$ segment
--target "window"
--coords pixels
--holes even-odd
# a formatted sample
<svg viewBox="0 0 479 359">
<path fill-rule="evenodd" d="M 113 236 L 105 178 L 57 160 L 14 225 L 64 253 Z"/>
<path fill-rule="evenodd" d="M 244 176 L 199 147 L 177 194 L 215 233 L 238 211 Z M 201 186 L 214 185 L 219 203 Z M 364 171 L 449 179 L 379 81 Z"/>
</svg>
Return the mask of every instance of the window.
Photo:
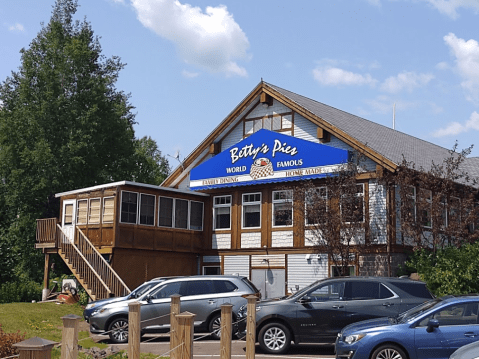
<svg viewBox="0 0 479 359">
<path fill-rule="evenodd" d="M 217 280 L 213 281 L 215 288 L 215 293 L 227 293 L 236 291 L 238 288 L 237 286 L 230 281 L 226 280 Z"/>
<path fill-rule="evenodd" d="M 331 276 L 334 277 L 340 277 L 341 275 L 341 270 L 340 266 L 331 266 Z M 355 266 L 348 266 L 347 270 L 348 272 L 349 273 L 345 275 L 351 276 L 355 276 Z"/>
<path fill-rule="evenodd" d="M 126 223 L 137 224 L 137 212 L 138 194 L 133 192 L 122 191 L 121 210 L 121 222 Z"/>
<path fill-rule="evenodd" d="M 293 222 L 293 217 L 292 196 L 293 194 L 291 190 L 286 190 L 282 191 L 273 191 L 273 227 L 280 226 L 291 226 Z"/>
<path fill-rule="evenodd" d="M 188 227 L 192 230 L 197 230 L 202 231 L 203 229 L 203 203 L 201 202 L 191 201 L 190 206 L 190 227 Z"/>
<path fill-rule="evenodd" d="M 64 209 L 65 209 L 64 218 L 64 225 L 69 225 L 73 224 L 73 204 L 65 204 Z"/>
<path fill-rule="evenodd" d="M 243 228 L 260 228 L 261 224 L 261 193 L 252 193 L 250 194 L 243 194 L 242 207 L 243 212 L 242 225 Z"/>
<path fill-rule="evenodd" d="M 310 225 L 322 223 L 324 220 L 323 216 L 328 209 L 327 196 L 327 187 L 320 187 L 309 191 L 305 195 L 306 225 Z"/>
<path fill-rule="evenodd" d="M 182 295 L 181 290 L 182 283 L 186 283 L 184 282 L 175 282 L 167 284 L 159 288 L 152 293 L 152 297 L 155 299 L 161 299 L 165 298 L 169 299 L 172 295 L 177 294 L 178 294 Z"/>
<path fill-rule="evenodd" d="M 432 228 L 432 191 L 423 189 L 419 189 L 418 193 L 419 201 L 419 207 L 417 211 L 421 225 L 427 228 Z"/>
<path fill-rule="evenodd" d="M 114 197 L 105 197 L 103 200 L 103 220 L 102 218 L 103 223 L 112 223 L 114 218 Z"/>
<path fill-rule="evenodd" d="M 354 192 L 349 192 L 344 194 L 341 198 L 341 214 L 343 221 L 347 223 L 358 222 L 364 222 L 364 188 L 363 184 L 357 184 Z"/>
<path fill-rule="evenodd" d="M 216 293 L 214 285 L 212 280 L 196 280 L 191 281 L 188 281 L 186 285 L 186 295 L 190 296 L 197 295 L 202 295 Z"/>
<path fill-rule="evenodd" d="M 77 203 L 77 224 L 86 224 L 87 222 L 88 204 L 88 200 L 84 199 L 86 200 L 78 200 Z"/>
<path fill-rule="evenodd" d="M 285 134 L 291 135 L 293 127 L 293 117 L 291 113 L 287 113 L 283 114 L 277 114 L 266 116 L 262 118 L 246 119 L 244 121 L 244 135 L 247 136 L 252 134 L 262 129 L 266 129 L 272 131 L 281 132 Z"/>
<path fill-rule="evenodd" d="M 100 223 L 100 216 L 101 200 L 100 198 L 96 198 L 94 199 L 90 199 L 89 214 L 88 223 L 96 223 L 94 224 Z"/>
<path fill-rule="evenodd" d="M 165 197 L 159 197 L 159 217 L 158 224 L 159 226 L 172 228 L 173 226 L 173 198 Z"/>
<path fill-rule="evenodd" d="M 341 300 L 343 296 L 344 286 L 344 281 L 337 282 L 331 283 L 317 287 L 310 292 L 308 294 L 312 302 L 336 301 Z"/>
<path fill-rule="evenodd" d="M 213 202 L 214 229 L 231 229 L 231 195 L 227 195 L 225 196 L 218 196 L 214 197 Z"/>
<path fill-rule="evenodd" d="M 428 316 L 422 320 L 418 325 L 421 326 L 426 326 L 430 319 L 438 319 L 440 327 L 445 326 L 466 325 L 477 324 L 478 312 L 478 303 L 463 303 L 461 304 L 455 304 L 442 309 L 437 311 L 433 314 Z"/>
<path fill-rule="evenodd" d="M 188 200 L 176 199 L 175 200 L 175 228 L 186 229 L 188 229 Z"/>
<path fill-rule="evenodd" d="M 395 294 L 382 284 L 378 282 L 362 281 L 347 281 L 344 292 L 344 300 L 361 300 L 382 299 L 392 298 Z"/>
<path fill-rule="evenodd" d="M 139 223 L 143 225 L 154 225 L 155 203 L 155 195 L 141 194 L 140 197 L 140 221 Z"/>
<path fill-rule="evenodd" d="M 220 275 L 221 273 L 221 267 L 219 266 L 203 266 L 203 275 Z"/>
<path fill-rule="evenodd" d="M 406 209 L 406 213 L 404 213 L 405 217 L 406 217 L 405 220 L 412 221 L 416 221 L 416 188 L 411 186 L 410 186 L 405 190 L 407 191 L 406 195 L 407 199 Z"/>
<path fill-rule="evenodd" d="M 461 202 L 459 198 L 455 197 L 451 197 L 447 200 L 446 196 L 441 196 L 441 204 L 442 208 L 441 215 L 441 228 L 446 228 L 452 223 L 461 223 L 461 217 L 460 213 L 461 207 Z"/>
</svg>

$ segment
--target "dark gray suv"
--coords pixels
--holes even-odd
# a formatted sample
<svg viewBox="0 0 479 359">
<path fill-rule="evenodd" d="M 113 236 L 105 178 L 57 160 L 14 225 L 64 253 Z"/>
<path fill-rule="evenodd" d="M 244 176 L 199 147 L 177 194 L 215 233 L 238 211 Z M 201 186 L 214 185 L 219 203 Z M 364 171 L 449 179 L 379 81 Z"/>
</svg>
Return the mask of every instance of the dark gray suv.
<svg viewBox="0 0 479 359">
<path fill-rule="evenodd" d="M 256 310 L 256 336 L 261 347 L 265 352 L 276 354 L 285 353 L 290 347 L 292 341 L 296 343 L 334 343 L 338 334 L 342 328 L 351 323 L 363 320 L 379 317 L 393 317 L 434 297 L 423 282 L 400 278 L 378 277 L 338 277 L 318 281 L 290 296 L 258 302 Z M 239 316 L 245 316 L 245 306 L 240 311 Z"/>
<path fill-rule="evenodd" d="M 171 295 L 177 294 L 181 295 L 180 304 L 182 312 L 187 311 L 195 314 L 195 332 L 213 332 L 212 336 L 218 339 L 221 316 L 221 305 L 227 303 L 233 304 L 233 322 L 237 321 L 237 312 L 247 301 L 246 297 L 250 295 L 261 296 L 258 290 L 246 277 L 218 275 L 214 276 L 200 276 L 176 277 L 164 280 L 139 297 L 104 305 L 91 313 L 89 321 L 91 332 L 97 334 L 107 332 L 114 343 L 125 343 L 128 339 L 128 331 L 127 331 L 129 303 L 135 301 L 140 301 L 141 308 L 142 333 L 151 332 L 168 332 L 170 327 L 170 311 Z"/>
</svg>

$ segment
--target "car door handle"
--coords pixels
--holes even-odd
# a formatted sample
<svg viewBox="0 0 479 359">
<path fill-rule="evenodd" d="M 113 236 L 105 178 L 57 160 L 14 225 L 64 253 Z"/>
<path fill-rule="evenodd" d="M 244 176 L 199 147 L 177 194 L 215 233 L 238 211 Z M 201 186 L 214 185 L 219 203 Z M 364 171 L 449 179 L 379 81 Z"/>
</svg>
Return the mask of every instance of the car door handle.
<svg viewBox="0 0 479 359">
<path fill-rule="evenodd" d="M 393 303 L 385 302 L 387 303 L 383 303 L 382 305 L 388 307 L 392 306 L 393 305 L 395 304 Z"/>
<path fill-rule="evenodd" d="M 216 300 L 211 300 L 211 298 L 208 302 L 209 304 L 213 304 L 216 303 Z"/>
<path fill-rule="evenodd" d="M 469 337 L 476 337 L 477 335 L 476 333 L 472 332 L 468 332 L 464 333 L 464 336 Z"/>
<path fill-rule="evenodd" d="M 341 305 L 333 305 L 332 308 L 337 309 L 343 308 L 345 306 Z"/>
</svg>

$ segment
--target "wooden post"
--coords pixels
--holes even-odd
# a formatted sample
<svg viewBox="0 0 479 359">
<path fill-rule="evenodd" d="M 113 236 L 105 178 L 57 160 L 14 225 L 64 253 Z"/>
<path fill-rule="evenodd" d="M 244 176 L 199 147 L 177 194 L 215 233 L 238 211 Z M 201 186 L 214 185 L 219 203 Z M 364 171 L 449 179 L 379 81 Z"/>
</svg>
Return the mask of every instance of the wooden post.
<svg viewBox="0 0 479 359">
<path fill-rule="evenodd" d="M 221 305 L 221 326 L 220 330 L 221 332 L 220 341 L 220 348 L 221 346 L 220 355 L 220 359 L 231 359 L 232 323 L 232 309 L 233 305 L 228 303 Z"/>
<path fill-rule="evenodd" d="M 78 355 L 78 324 L 81 317 L 73 314 L 70 314 L 62 317 L 63 323 L 62 337 L 61 354 L 61 359 L 77 359 Z"/>
<path fill-rule="evenodd" d="M 247 330 L 246 337 L 246 359 L 255 359 L 255 346 L 256 338 L 255 340 L 256 322 L 256 307 L 257 297 L 252 295 L 247 297 L 248 302 L 247 305 L 247 315 L 246 332 Z"/>
<path fill-rule="evenodd" d="M 178 314 L 180 314 L 181 307 L 180 300 L 181 296 L 179 294 L 175 294 L 170 296 L 171 300 L 170 309 L 170 359 L 178 359 L 178 351 L 175 349 L 178 345 L 178 324 L 176 316 Z"/>
<path fill-rule="evenodd" d="M 128 329 L 128 359 L 140 359 L 140 351 L 141 329 L 141 303 L 136 301 L 128 304 L 129 308 Z"/>
<path fill-rule="evenodd" d="M 37 337 L 33 337 L 23 341 L 12 345 L 19 350 L 19 359 L 51 359 L 51 351 L 53 347 L 57 343 L 52 341 Z"/>
<path fill-rule="evenodd" d="M 49 288 L 48 290 L 49 283 L 49 279 L 50 261 L 50 257 L 48 253 L 45 254 L 44 274 L 43 284 L 42 297 L 42 301 L 43 301 L 47 300 L 48 294 Z"/>
<path fill-rule="evenodd" d="M 176 319 L 178 323 L 178 345 L 182 345 L 177 349 L 177 355 L 176 359 L 193 359 L 193 346 L 194 324 L 194 317 L 197 315 L 187 312 L 176 315 Z"/>
</svg>

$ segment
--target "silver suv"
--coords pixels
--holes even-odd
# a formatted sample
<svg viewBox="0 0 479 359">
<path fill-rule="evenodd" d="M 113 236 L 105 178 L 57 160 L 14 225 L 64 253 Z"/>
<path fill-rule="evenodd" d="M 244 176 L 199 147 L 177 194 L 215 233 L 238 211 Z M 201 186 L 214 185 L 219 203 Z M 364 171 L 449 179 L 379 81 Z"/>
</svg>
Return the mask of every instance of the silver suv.
<svg viewBox="0 0 479 359">
<path fill-rule="evenodd" d="M 246 297 L 250 295 L 260 296 L 259 290 L 246 277 L 217 275 L 213 276 L 200 276 L 176 277 L 164 280 L 139 297 L 120 301 L 104 305 L 92 312 L 89 320 L 91 332 L 97 334 L 108 332 L 111 340 L 116 343 L 125 343 L 128 339 L 128 303 L 135 301 L 141 302 L 141 321 L 142 333 L 151 332 L 168 332 L 170 325 L 169 315 L 170 311 L 171 295 L 176 294 L 181 295 L 180 304 L 182 312 L 187 311 L 195 314 L 195 332 L 210 332 L 215 339 L 219 338 L 218 330 L 220 326 L 221 314 L 221 305 L 227 303 L 233 304 L 233 322 L 236 321 L 238 310 L 247 302 Z"/>
</svg>

